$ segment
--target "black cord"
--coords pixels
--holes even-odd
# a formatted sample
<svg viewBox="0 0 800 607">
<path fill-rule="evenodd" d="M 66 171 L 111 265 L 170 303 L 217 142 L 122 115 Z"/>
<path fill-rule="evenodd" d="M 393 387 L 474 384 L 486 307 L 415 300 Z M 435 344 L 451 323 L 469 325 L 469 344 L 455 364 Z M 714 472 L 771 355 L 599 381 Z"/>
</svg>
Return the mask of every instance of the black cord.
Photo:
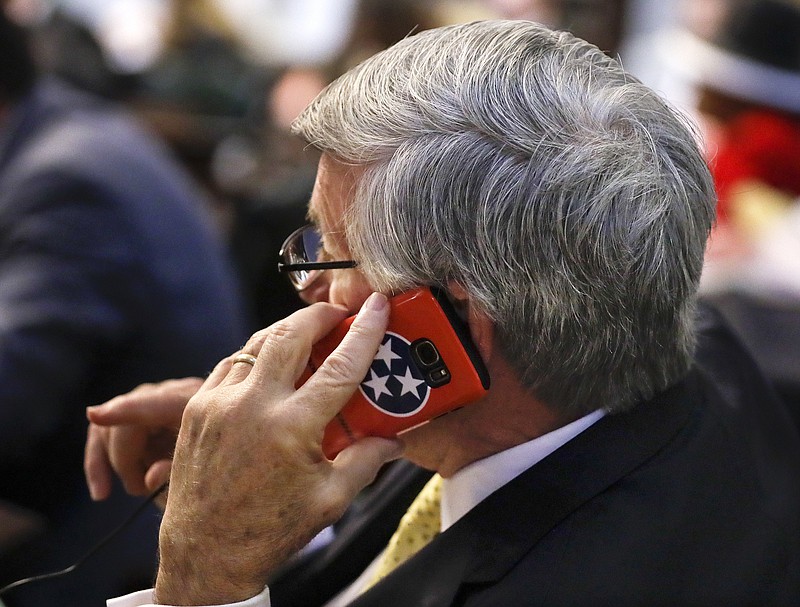
<svg viewBox="0 0 800 607">
<path fill-rule="evenodd" d="M 80 558 L 73 564 L 62 570 L 29 577 L 21 579 L 7 585 L 0 589 L 0 596 L 13 589 L 32 583 L 51 579 L 63 576 L 73 572 L 104 547 L 113 539 L 131 524 L 159 495 L 165 491 L 168 486 L 168 482 L 167 481 L 147 497 L 145 501 L 141 504 L 116 528 L 91 548 Z"/>
</svg>

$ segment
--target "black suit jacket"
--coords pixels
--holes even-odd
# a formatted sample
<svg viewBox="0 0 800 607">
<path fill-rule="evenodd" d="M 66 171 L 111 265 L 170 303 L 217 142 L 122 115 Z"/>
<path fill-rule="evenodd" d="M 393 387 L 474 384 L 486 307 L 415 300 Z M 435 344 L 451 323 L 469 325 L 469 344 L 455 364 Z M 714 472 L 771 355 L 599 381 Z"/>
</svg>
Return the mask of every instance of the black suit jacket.
<svg viewBox="0 0 800 607">
<path fill-rule="evenodd" d="M 714 315 L 706 311 L 700 322 L 701 333 L 696 366 L 683 381 L 630 412 L 604 418 L 507 485 L 495 492 L 399 569 L 361 596 L 353 607 L 381 606 L 638 605 L 799 605 L 800 599 L 800 448 L 796 430 L 748 356 Z M 335 543 L 272 582 L 273 607 L 321 604 L 353 579 L 383 546 L 364 548 L 378 534 L 384 543 L 405 507 L 424 482 L 426 474 L 403 463 L 393 469 L 376 485 L 373 498 L 358 506 L 369 514 L 344 522 Z M 369 505 L 389 500 L 394 510 L 384 518 L 369 512 Z M 382 520 L 387 530 L 376 531 L 375 520 Z"/>
</svg>

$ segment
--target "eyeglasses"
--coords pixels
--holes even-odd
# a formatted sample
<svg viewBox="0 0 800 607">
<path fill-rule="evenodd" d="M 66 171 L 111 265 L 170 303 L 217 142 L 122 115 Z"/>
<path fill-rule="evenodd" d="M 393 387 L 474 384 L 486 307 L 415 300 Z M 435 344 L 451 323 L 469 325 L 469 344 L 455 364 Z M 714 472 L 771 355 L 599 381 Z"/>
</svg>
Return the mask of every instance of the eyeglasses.
<svg viewBox="0 0 800 607">
<path fill-rule="evenodd" d="M 315 225 L 308 224 L 296 230 L 286 238 L 279 252 L 280 260 L 278 264 L 278 271 L 287 274 L 291 283 L 299 292 L 307 288 L 320 276 L 323 271 L 331 269 L 345 269 L 357 267 L 357 262 L 352 260 L 334 261 L 320 260 L 326 255 L 322 242 L 322 237 Z"/>
</svg>

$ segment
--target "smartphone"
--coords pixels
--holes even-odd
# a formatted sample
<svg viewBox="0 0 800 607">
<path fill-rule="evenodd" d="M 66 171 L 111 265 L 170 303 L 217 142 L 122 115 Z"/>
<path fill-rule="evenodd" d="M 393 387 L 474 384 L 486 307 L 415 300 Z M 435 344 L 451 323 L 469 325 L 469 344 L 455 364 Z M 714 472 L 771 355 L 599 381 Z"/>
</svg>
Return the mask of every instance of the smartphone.
<svg viewBox="0 0 800 607">
<path fill-rule="evenodd" d="M 443 292 L 437 289 L 423 287 L 406 292 L 390 299 L 390 315 L 389 326 L 367 375 L 350 400 L 325 429 L 323 451 L 329 459 L 357 440 L 367 436 L 393 437 L 402 432 L 476 400 L 486 394 L 490 384 L 488 372 L 470 336 L 467 324 L 461 319 Z M 345 320 L 313 347 L 308 371 L 300 381 L 305 381 L 322 363 L 344 337 L 355 316 Z"/>
</svg>

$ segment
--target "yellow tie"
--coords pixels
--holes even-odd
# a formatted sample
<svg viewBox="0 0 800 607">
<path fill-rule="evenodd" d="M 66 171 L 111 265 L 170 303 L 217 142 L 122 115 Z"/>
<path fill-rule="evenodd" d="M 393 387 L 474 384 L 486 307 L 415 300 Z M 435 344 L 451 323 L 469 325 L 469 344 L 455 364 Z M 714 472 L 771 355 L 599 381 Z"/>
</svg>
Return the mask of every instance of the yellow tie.
<svg viewBox="0 0 800 607">
<path fill-rule="evenodd" d="M 442 479 L 441 475 L 435 474 L 422 489 L 401 520 L 396 531 L 390 540 L 381 558 L 375 574 L 367 588 L 372 586 L 416 553 L 435 537 L 439 532 L 441 527 L 440 502 Z"/>
</svg>

